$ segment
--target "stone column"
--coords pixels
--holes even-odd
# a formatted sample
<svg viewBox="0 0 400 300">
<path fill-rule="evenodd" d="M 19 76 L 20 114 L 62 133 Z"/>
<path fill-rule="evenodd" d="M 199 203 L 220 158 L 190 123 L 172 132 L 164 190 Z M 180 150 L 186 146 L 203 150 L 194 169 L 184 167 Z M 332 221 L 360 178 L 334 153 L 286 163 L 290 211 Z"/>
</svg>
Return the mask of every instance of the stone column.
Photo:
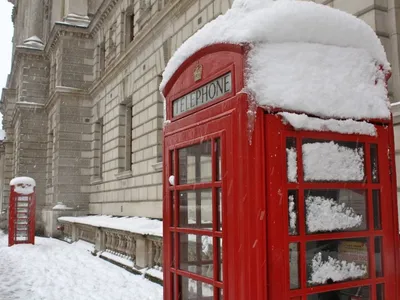
<svg viewBox="0 0 400 300">
<path fill-rule="evenodd" d="M 87 15 L 88 15 L 88 0 L 65 0 L 65 5 L 64 22 L 66 22 L 75 25 L 87 27 L 88 26 L 90 21 Z"/>
<path fill-rule="evenodd" d="M 24 41 L 24 45 L 40 49 L 44 47 L 43 40 L 42 42 L 43 36 L 43 0 L 29 0 L 28 15 L 27 21 L 25 23 L 27 34 L 26 36 L 29 37 Z"/>
</svg>

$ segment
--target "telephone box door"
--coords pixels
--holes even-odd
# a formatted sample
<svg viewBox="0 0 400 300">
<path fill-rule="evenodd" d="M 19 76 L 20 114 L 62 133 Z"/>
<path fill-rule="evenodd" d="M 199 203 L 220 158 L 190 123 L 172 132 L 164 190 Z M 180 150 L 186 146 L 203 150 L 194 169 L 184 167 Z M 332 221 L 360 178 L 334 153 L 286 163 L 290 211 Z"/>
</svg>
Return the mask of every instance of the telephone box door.
<svg viewBox="0 0 400 300">
<path fill-rule="evenodd" d="M 165 187 L 164 218 L 164 283 L 166 287 L 164 298 L 173 300 L 184 299 L 226 299 L 225 289 L 226 281 L 225 271 L 227 267 L 223 263 L 226 251 L 225 231 L 226 226 L 226 200 L 227 194 L 226 185 L 227 175 L 232 165 L 228 166 L 228 159 L 225 152 L 230 142 L 230 129 L 231 121 L 229 115 L 189 126 L 186 130 L 172 133 L 166 137 L 164 145 L 164 154 L 167 160 L 164 176 Z"/>
<path fill-rule="evenodd" d="M 270 285 L 270 299 L 361 299 L 372 300 L 399 299 L 395 292 L 396 272 L 397 208 L 391 184 L 389 153 L 389 126 L 376 126 L 376 136 L 302 131 L 296 131 L 289 125 L 284 125 L 280 117 L 273 115 L 266 115 L 267 149 L 267 165 L 269 170 L 275 170 L 273 174 L 267 171 L 268 209 L 269 274 L 277 281 Z"/>
</svg>

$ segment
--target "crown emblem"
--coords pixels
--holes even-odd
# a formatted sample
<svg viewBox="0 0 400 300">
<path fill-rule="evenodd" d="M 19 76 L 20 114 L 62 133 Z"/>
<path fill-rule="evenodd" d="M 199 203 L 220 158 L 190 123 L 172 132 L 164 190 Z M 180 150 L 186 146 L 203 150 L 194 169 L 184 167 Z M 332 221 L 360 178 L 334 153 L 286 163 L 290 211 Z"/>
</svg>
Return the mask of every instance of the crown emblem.
<svg viewBox="0 0 400 300">
<path fill-rule="evenodd" d="M 200 63 L 198 63 L 194 70 L 194 81 L 196 81 L 196 82 L 202 79 L 203 67 Z"/>
</svg>

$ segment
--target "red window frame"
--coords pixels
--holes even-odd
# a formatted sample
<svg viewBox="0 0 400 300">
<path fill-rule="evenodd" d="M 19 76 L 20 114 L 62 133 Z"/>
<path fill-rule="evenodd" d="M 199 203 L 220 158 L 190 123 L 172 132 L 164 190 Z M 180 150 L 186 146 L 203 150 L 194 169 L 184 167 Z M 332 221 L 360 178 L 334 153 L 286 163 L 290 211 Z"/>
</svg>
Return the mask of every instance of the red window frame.
<svg viewBox="0 0 400 300">
<path fill-rule="evenodd" d="M 389 141 L 389 131 L 387 126 L 375 126 L 377 130 L 377 137 L 371 136 L 322 132 L 297 131 L 289 125 L 284 124 L 279 116 L 265 114 L 267 170 L 275 170 L 267 172 L 267 210 L 270 217 L 267 222 L 269 277 L 281 282 L 281 284 L 270 284 L 269 299 L 286 299 L 307 300 L 307 296 L 334 290 L 339 290 L 353 287 L 370 286 L 371 299 L 376 300 L 376 284 L 385 284 L 385 299 L 396 299 L 395 286 L 396 269 L 395 252 L 395 240 L 397 236 L 393 227 L 394 217 L 381 218 L 381 230 L 374 230 L 372 190 L 380 190 L 380 206 L 381 216 L 393 216 L 393 211 L 396 207 L 392 193 L 390 173 L 386 170 L 391 167 L 388 157 Z M 368 279 L 364 279 L 335 283 L 329 285 L 307 286 L 306 255 L 306 242 L 324 240 L 335 240 L 364 237 L 368 239 Z M 306 234 L 304 191 L 311 189 L 347 189 L 366 190 L 366 205 L 367 229 L 362 231 L 353 231 L 329 233 Z M 364 154 L 366 182 L 304 182 L 303 177 L 302 150 L 302 140 L 310 138 L 315 140 L 359 142 L 364 144 Z M 297 166 L 297 183 L 289 183 L 287 179 L 286 140 L 289 136 L 296 139 Z M 300 288 L 290 290 L 289 263 L 289 243 L 298 243 L 300 251 L 298 267 Z M 289 224 L 288 209 L 288 190 L 296 190 L 298 197 L 298 221 L 297 225 L 298 235 L 289 235 L 288 228 Z M 375 239 L 378 235 L 383 238 L 382 256 L 384 272 L 383 277 L 377 278 L 375 272 Z M 378 144 L 379 183 L 372 183 L 370 163 L 370 144 Z"/>
</svg>

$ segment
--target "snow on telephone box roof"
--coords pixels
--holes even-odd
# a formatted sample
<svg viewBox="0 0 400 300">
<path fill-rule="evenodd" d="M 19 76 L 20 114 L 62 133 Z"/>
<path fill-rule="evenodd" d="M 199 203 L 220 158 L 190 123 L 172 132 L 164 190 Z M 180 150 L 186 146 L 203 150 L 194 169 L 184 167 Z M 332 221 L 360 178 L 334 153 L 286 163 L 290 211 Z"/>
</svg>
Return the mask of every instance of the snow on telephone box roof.
<svg viewBox="0 0 400 300">
<path fill-rule="evenodd" d="M 245 92 L 253 96 L 258 105 L 265 108 L 279 108 L 284 110 L 304 113 L 326 118 L 351 119 L 390 119 L 390 104 L 388 98 L 386 84 L 386 76 L 390 71 L 390 66 L 381 42 L 371 27 L 361 20 L 347 13 L 317 3 L 291 0 L 235 0 L 231 8 L 224 14 L 207 24 L 191 37 L 175 52 L 165 69 L 160 89 L 162 92 L 168 82 L 184 61 L 204 47 L 217 43 L 248 44 L 252 45 L 247 60 L 246 87 Z"/>
</svg>

